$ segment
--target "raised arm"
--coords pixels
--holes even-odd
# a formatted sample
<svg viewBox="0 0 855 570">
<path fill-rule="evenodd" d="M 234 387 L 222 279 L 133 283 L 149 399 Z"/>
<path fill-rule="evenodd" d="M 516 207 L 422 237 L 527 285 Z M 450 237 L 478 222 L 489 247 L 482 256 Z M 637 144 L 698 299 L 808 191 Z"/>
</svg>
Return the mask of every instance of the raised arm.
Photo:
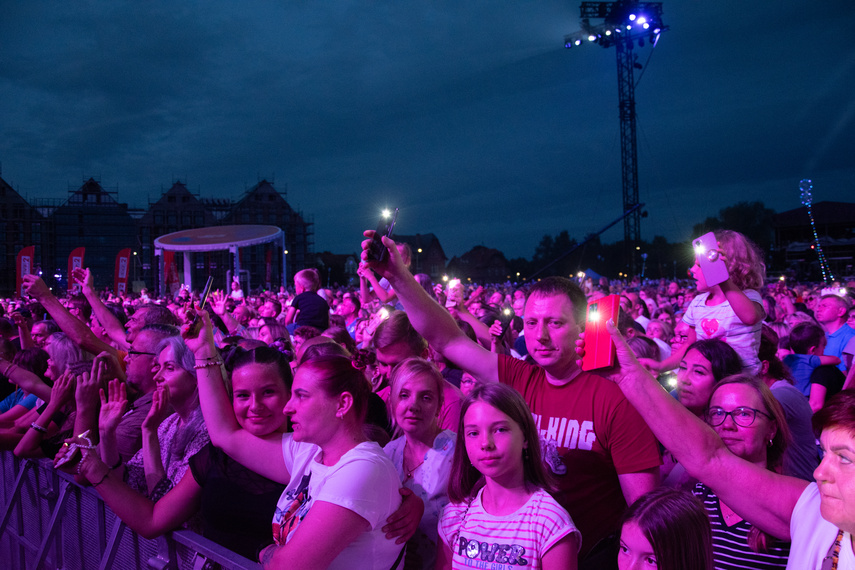
<svg viewBox="0 0 855 570">
<path fill-rule="evenodd" d="M 719 285 L 737 317 L 746 325 L 753 325 L 762 321 L 766 317 L 762 304 L 753 301 L 746 296 L 744 292 L 734 285 L 730 278 Z"/>
<path fill-rule="evenodd" d="M 187 325 L 183 329 L 185 343 L 195 355 L 197 370 L 197 381 L 201 408 L 211 441 L 216 446 L 222 449 L 225 453 L 253 471 L 275 481 L 287 484 L 291 478 L 284 461 L 282 446 L 282 437 L 279 432 L 263 438 L 255 436 L 240 427 L 235 417 L 233 408 L 228 396 L 222 374 L 222 359 L 213 341 L 211 319 L 206 311 L 201 311 L 202 327 L 197 337 L 187 337 Z"/>
<path fill-rule="evenodd" d="M 11 315 L 11 319 L 18 329 L 19 341 L 22 350 L 34 347 L 34 342 L 31 335 L 31 329 L 29 320 L 20 313 L 14 311 Z"/>
<path fill-rule="evenodd" d="M 384 262 L 368 261 L 367 249 L 374 231 L 366 231 L 365 236 L 369 238 L 362 243 L 363 248 L 362 257 L 370 267 L 388 279 L 396 291 L 399 300 L 403 305 L 413 326 L 428 342 L 432 347 L 464 370 L 484 380 L 498 381 L 498 355 L 490 352 L 472 341 L 463 333 L 445 308 L 441 307 L 418 283 L 404 265 L 394 241 L 384 236 L 382 240 L 388 254 Z"/>
<path fill-rule="evenodd" d="M 106 331 L 108 335 L 121 349 L 125 350 L 129 349 L 129 345 L 126 340 L 126 332 L 123 325 L 116 317 L 103 303 L 94 286 L 94 280 L 90 270 L 87 268 L 75 268 L 72 272 L 72 277 L 75 282 L 81 285 L 83 294 L 89 303 L 96 318 L 101 325 Z"/>
<path fill-rule="evenodd" d="M 807 482 L 795 478 L 782 476 L 743 460 L 729 452 L 717 434 L 667 393 L 645 369 L 639 365 L 626 342 L 613 324 L 609 322 L 609 329 L 616 344 L 620 370 L 611 376 L 660 441 L 686 469 L 689 474 L 711 487 L 723 502 L 732 506 L 740 516 L 778 538 L 790 539 L 789 525 L 793 509 Z"/>
<path fill-rule="evenodd" d="M 27 275 L 22 277 L 29 294 L 38 300 L 59 326 L 74 342 L 90 353 L 97 354 L 107 351 L 118 358 L 119 354 L 116 349 L 100 340 L 87 325 L 72 315 L 68 311 L 50 291 L 42 280 L 34 275 Z"/>
<path fill-rule="evenodd" d="M 51 396 L 51 387 L 46 384 L 35 374 L 16 365 L 4 359 L 0 358 L 0 371 L 4 375 L 13 383 L 26 392 L 37 395 L 35 396 L 44 401 L 48 401 Z"/>
</svg>

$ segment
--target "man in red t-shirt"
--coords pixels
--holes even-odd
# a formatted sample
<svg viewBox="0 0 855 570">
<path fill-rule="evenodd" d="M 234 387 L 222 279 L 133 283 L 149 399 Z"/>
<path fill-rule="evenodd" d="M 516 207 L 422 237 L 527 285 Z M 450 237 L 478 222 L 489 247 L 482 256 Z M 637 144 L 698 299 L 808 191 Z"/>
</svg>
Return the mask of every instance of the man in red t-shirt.
<svg viewBox="0 0 855 570">
<path fill-rule="evenodd" d="M 545 458 L 558 483 L 557 501 L 567 510 L 582 533 L 580 568 L 616 568 L 617 551 L 615 533 L 626 505 L 658 486 L 660 457 L 656 440 L 637 412 L 610 381 L 579 368 L 575 346 L 585 320 L 586 302 L 584 294 L 576 284 L 564 278 L 547 278 L 532 286 L 525 305 L 524 334 L 527 350 L 538 366 L 525 364 L 510 357 L 489 352 L 465 336 L 445 309 L 432 300 L 407 270 L 391 240 L 383 238 L 389 254 L 384 262 L 369 262 L 370 266 L 392 284 L 414 327 L 442 355 L 482 381 L 502 381 L 522 393 L 531 409 L 541 435 Z M 365 240 L 363 250 L 371 241 Z"/>
</svg>

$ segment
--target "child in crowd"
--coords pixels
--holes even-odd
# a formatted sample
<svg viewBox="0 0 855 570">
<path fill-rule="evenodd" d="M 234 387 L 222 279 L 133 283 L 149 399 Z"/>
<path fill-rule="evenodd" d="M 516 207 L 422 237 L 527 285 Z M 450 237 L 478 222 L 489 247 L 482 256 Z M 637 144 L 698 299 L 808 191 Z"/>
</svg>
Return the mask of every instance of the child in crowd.
<svg viewBox="0 0 855 570">
<path fill-rule="evenodd" d="M 621 531 L 618 570 L 630 570 L 646 568 L 662 570 L 713 570 L 713 553 L 710 523 L 700 501 L 687 492 L 665 487 L 660 487 L 642 496 L 626 510 Z"/>
<path fill-rule="evenodd" d="M 789 344 L 793 354 L 786 355 L 783 361 L 790 369 L 797 388 L 806 396 L 811 397 L 811 387 L 810 378 L 813 371 L 821 365 L 836 365 L 840 362 L 839 358 L 832 356 L 825 356 L 824 352 L 827 341 L 824 331 L 818 325 L 807 322 L 802 322 L 793 327 L 789 337 Z"/>
<path fill-rule="evenodd" d="M 322 331 L 328 328 L 330 309 L 328 304 L 317 292 L 320 287 L 320 275 L 316 268 L 302 270 L 296 273 L 294 279 L 296 295 L 286 313 L 286 322 L 289 332 L 293 334 L 295 329 L 304 325 L 312 326 Z"/>
<path fill-rule="evenodd" d="M 756 245 L 743 235 L 732 230 L 715 230 L 715 236 L 719 246 L 718 255 L 725 262 L 729 275 L 727 280 L 718 285 L 708 286 L 697 259 L 689 272 L 697 282 L 698 295 L 691 301 L 682 319 L 691 328 L 684 348 L 675 352 L 656 369 L 661 370 L 672 370 L 682 360 L 686 348 L 697 340 L 712 339 L 723 340 L 733 347 L 740 356 L 744 372 L 757 373 L 761 365 L 758 355 L 761 328 L 765 313 L 762 306 L 761 290 L 765 279 L 765 267 L 762 254 Z"/>
<path fill-rule="evenodd" d="M 449 488 L 450 503 L 444 508 L 439 524 L 439 534 L 442 544 L 438 553 L 437 568 L 464 569 L 475 563 L 518 565 L 533 569 L 544 568 L 576 569 L 581 537 L 569 515 L 547 491 L 551 486 L 543 464 L 539 438 L 531 413 L 522 396 L 512 388 L 503 384 L 491 383 L 477 386 L 463 404 Z"/>
</svg>

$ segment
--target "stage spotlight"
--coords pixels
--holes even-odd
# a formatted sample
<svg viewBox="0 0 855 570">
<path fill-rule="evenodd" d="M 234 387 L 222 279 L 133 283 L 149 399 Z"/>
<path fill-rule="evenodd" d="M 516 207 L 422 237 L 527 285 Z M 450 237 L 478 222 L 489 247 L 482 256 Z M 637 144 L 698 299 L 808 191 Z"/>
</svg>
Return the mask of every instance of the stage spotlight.
<svg viewBox="0 0 855 570">
<path fill-rule="evenodd" d="M 645 17 L 641 16 L 636 19 L 638 24 L 645 24 L 647 21 Z"/>
<path fill-rule="evenodd" d="M 582 41 L 581 39 L 576 39 L 574 43 L 577 46 L 581 45 Z"/>
<path fill-rule="evenodd" d="M 592 34 L 588 36 L 588 41 L 590 42 L 594 42 L 597 38 L 598 37 Z"/>
<path fill-rule="evenodd" d="M 661 29 L 659 27 L 655 27 L 657 28 L 654 28 L 653 33 L 658 35 L 660 33 Z"/>
<path fill-rule="evenodd" d="M 610 36 L 612 32 L 610 31 L 612 30 L 605 30 L 604 34 L 607 36 Z"/>
<path fill-rule="evenodd" d="M 643 25 L 644 30 L 645 29 L 649 29 L 650 26 L 648 22 L 647 24 L 646 21 Z"/>
<path fill-rule="evenodd" d="M 629 16 L 629 20 L 631 21 L 635 21 L 636 19 L 636 15 L 634 14 L 630 14 Z"/>
</svg>

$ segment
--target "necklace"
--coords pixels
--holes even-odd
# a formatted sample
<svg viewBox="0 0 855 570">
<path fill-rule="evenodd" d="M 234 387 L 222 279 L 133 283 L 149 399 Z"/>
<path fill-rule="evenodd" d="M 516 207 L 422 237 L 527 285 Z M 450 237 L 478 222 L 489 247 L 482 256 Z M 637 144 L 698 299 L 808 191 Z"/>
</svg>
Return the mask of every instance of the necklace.
<svg viewBox="0 0 855 570">
<path fill-rule="evenodd" d="M 408 442 L 405 442 L 405 446 L 404 451 L 402 465 L 406 474 L 404 481 L 407 481 L 412 478 L 415 471 L 422 465 L 423 465 L 426 459 L 426 455 L 421 462 L 411 468 L 407 468 L 407 454 Z"/>
<path fill-rule="evenodd" d="M 841 547 L 841 543 L 844 533 L 843 529 L 840 529 L 833 544 L 832 545 L 822 563 L 821 570 L 836 570 L 838 566 L 839 556 Z"/>
</svg>

